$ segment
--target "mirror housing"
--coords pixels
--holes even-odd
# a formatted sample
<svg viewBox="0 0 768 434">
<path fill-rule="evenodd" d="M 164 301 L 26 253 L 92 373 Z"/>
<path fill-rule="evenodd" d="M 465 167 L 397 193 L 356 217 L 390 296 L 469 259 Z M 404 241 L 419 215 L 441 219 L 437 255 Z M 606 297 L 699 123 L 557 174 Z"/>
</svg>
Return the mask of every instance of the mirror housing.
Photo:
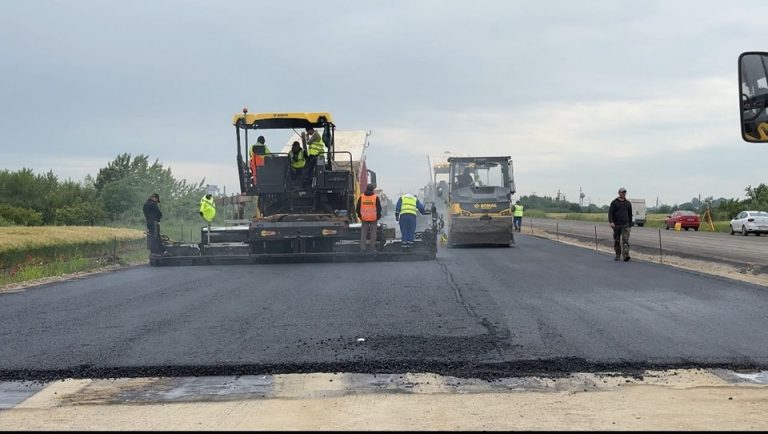
<svg viewBox="0 0 768 434">
<path fill-rule="evenodd" d="M 768 142 L 768 114 L 766 110 L 768 106 L 768 52 L 744 52 L 739 57 L 738 65 L 740 102 L 740 119 L 742 139 L 748 142 Z"/>
</svg>

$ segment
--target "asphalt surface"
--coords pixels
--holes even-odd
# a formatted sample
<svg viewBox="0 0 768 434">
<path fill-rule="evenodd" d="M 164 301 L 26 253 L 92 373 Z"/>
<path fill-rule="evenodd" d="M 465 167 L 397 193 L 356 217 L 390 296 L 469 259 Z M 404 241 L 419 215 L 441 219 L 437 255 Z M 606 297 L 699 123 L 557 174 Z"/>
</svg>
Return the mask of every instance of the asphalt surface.
<svg viewBox="0 0 768 434">
<path fill-rule="evenodd" d="M 518 375 L 566 375 L 572 372 L 641 372 L 645 369 L 690 367 L 740 369 L 768 369 L 768 288 L 689 272 L 659 264 L 614 261 L 611 255 L 521 234 L 516 234 L 517 247 L 441 249 L 438 260 L 406 263 L 330 264 L 285 264 L 241 266 L 139 267 L 29 288 L 21 292 L 0 294 L 0 380 L 47 381 L 62 378 L 89 378 L 269 374 L 308 372 L 348 372 L 373 373 L 431 372 L 461 377 L 494 378 Z"/>
<path fill-rule="evenodd" d="M 664 254 L 674 254 L 680 256 L 738 264 L 751 264 L 764 266 L 764 272 L 768 272 L 768 236 L 742 235 L 730 235 L 726 233 L 686 230 L 678 231 L 670 229 L 634 226 L 631 230 L 630 244 L 633 249 L 652 254 L 658 254 L 660 250 L 660 234 L 661 236 L 661 249 Z M 586 241 L 594 242 L 596 228 L 598 244 L 612 249 L 613 243 L 612 228 L 605 222 L 594 222 L 524 217 L 522 232 L 530 231 L 531 226 L 554 234 L 558 232 L 565 235 L 575 236 Z"/>
</svg>

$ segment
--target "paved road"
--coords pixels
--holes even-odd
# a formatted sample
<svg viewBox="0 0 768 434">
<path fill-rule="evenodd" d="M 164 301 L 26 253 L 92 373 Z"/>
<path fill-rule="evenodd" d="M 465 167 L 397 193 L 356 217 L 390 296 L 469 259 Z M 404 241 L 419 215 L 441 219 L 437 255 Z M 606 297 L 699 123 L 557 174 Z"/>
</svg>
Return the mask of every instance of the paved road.
<svg viewBox="0 0 768 434">
<path fill-rule="evenodd" d="M 411 371 L 484 378 L 513 375 L 696 366 L 764 369 L 768 367 L 768 288 L 688 272 L 658 264 L 614 261 L 610 255 L 520 234 L 514 248 L 474 248 L 441 250 L 438 261 L 370 264 L 317 264 L 136 268 L 27 289 L 22 292 L 0 294 L 0 380 L 21 379 L 49 380 L 66 377 L 229 375 L 321 371 L 373 372 L 388 373 Z"/>
<path fill-rule="evenodd" d="M 664 253 L 727 262 L 735 264 L 752 264 L 765 266 L 768 273 L 768 237 L 746 236 L 698 231 L 678 231 L 647 227 L 633 227 L 631 231 L 630 242 L 633 249 L 638 248 L 647 253 L 659 254 L 659 231 L 661 231 L 661 242 Z M 531 224 L 536 228 L 551 232 L 572 235 L 594 242 L 596 227 L 598 243 L 611 249 L 613 248 L 612 230 L 607 223 L 525 217 L 523 221 L 523 234 L 526 230 L 530 233 Z"/>
</svg>

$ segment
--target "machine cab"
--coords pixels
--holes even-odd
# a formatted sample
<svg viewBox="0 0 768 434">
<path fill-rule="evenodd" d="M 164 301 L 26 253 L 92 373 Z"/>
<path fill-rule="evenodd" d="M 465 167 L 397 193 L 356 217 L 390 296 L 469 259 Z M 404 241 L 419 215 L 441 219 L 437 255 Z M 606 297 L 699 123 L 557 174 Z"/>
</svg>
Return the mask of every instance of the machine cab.
<svg viewBox="0 0 768 434">
<path fill-rule="evenodd" d="M 762 52 L 744 52 L 739 57 L 740 115 L 742 137 L 745 141 L 754 142 L 768 142 L 768 115 L 765 110 L 768 105 L 768 53 Z"/>
</svg>

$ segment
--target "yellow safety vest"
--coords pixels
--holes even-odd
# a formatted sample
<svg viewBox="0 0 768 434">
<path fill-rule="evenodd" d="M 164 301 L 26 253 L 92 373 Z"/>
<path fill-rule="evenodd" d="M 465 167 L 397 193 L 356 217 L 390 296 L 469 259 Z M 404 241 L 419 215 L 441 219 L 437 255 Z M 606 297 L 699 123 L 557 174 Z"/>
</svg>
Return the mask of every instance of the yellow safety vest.
<svg viewBox="0 0 768 434">
<path fill-rule="evenodd" d="M 518 204 L 514 205 L 514 216 L 517 217 L 521 217 L 523 216 L 524 208 L 522 205 L 516 205 Z"/>
<path fill-rule="evenodd" d="M 207 200 L 205 196 L 200 200 L 200 207 L 199 211 L 203 213 L 203 218 L 210 224 L 214 218 L 216 213 L 215 206 L 213 198 Z"/>
<path fill-rule="evenodd" d="M 308 154 L 315 156 L 324 154 L 325 149 L 325 145 L 321 137 L 318 134 L 318 140 L 308 143 Z"/>
<path fill-rule="evenodd" d="M 405 196 L 405 195 L 401 197 L 401 203 L 400 214 L 412 214 L 416 215 L 418 212 L 417 203 L 417 199 L 412 196 Z"/>
<path fill-rule="evenodd" d="M 305 167 L 306 160 L 305 159 L 303 150 L 302 150 L 298 152 L 297 158 L 295 161 L 293 158 L 293 151 L 289 152 L 289 158 L 290 164 L 293 169 L 300 169 L 304 167 Z"/>
</svg>

